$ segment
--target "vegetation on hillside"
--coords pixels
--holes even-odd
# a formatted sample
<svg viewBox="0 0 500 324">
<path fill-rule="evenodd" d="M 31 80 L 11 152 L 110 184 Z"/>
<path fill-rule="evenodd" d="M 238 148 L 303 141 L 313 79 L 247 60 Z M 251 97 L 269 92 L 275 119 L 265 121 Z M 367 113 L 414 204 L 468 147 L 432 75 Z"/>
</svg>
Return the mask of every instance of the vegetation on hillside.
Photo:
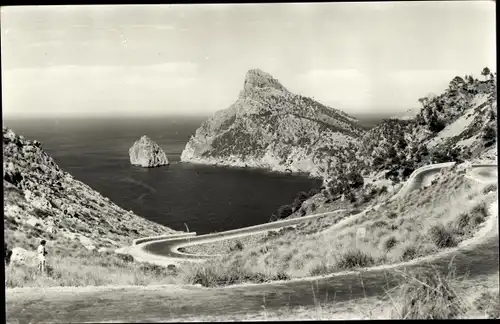
<svg viewBox="0 0 500 324">
<path fill-rule="evenodd" d="M 496 75 L 486 68 L 481 72 L 485 79 L 481 81 L 467 74 L 464 78 L 457 76 L 451 81 L 448 88 L 440 96 L 432 95 L 418 99 L 423 106 L 415 118 L 409 120 L 385 119 L 362 136 L 360 142 L 343 150 L 335 149 L 325 151 L 326 153 L 336 157 L 336 163 L 331 163 L 325 171 L 329 176 L 321 193 L 328 197 L 327 202 L 344 197 L 355 205 L 369 201 L 373 198 L 385 193 L 387 188 L 383 189 L 360 181 L 353 181 L 348 179 L 357 179 L 383 172 L 386 178 L 394 184 L 404 181 L 418 168 L 432 163 L 455 162 L 459 163 L 478 156 L 483 150 L 495 144 L 497 131 L 496 120 L 497 115 L 496 104 Z M 465 115 L 470 115 L 473 120 L 466 128 L 460 129 L 456 135 L 438 141 L 433 146 L 429 143 L 447 127 Z M 461 145 L 463 141 L 472 141 L 469 145 Z M 285 215 L 290 211 L 285 205 Z"/>
<path fill-rule="evenodd" d="M 327 231 L 315 235 L 298 228 L 284 233 L 263 238 L 256 244 L 245 244 L 243 248 L 224 254 L 219 258 L 212 259 L 185 269 L 184 281 L 191 282 L 192 278 L 209 277 L 199 281 L 215 286 L 245 281 L 260 282 L 279 277 L 290 278 L 327 274 L 343 270 L 404 261 L 431 254 L 443 249 L 457 246 L 461 242 L 471 237 L 488 216 L 488 206 L 496 199 L 497 189 L 493 186 L 479 184 L 465 178 L 455 168 L 441 174 L 429 187 L 412 193 L 406 198 L 388 203 L 378 209 L 350 217 L 344 224 L 333 231 Z M 358 229 L 364 229 L 362 236 Z"/>
</svg>

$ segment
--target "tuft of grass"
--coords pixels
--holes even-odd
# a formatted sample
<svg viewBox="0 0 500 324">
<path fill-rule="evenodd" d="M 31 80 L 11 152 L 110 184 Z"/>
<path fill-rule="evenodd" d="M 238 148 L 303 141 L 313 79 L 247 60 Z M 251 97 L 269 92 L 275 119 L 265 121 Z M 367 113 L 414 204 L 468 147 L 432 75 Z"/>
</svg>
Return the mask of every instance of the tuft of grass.
<svg viewBox="0 0 500 324">
<path fill-rule="evenodd" d="M 239 251 L 243 250 L 244 247 L 243 246 L 242 242 L 238 240 L 234 245 L 230 247 L 229 251 L 231 252 L 235 251 Z"/>
<path fill-rule="evenodd" d="M 374 258 L 366 253 L 362 251 L 357 249 L 349 250 L 340 255 L 340 257 L 336 263 L 336 269 L 351 269 L 361 267 L 366 267 L 370 266 L 374 264 Z"/>
<path fill-rule="evenodd" d="M 310 269 L 309 274 L 312 276 L 319 276 L 325 274 L 331 273 L 331 271 L 330 267 L 327 266 L 326 263 L 322 262 L 314 266 Z"/>
<path fill-rule="evenodd" d="M 487 214 L 487 207 L 484 202 L 480 202 L 475 205 L 469 212 L 464 212 L 459 215 L 451 225 L 451 226 L 456 233 L 462 236 L 468 236 L 472 235 L 479 225 L 485 221 Z"/>
<path fill-rule="evenodd" d="M 391 315 L 392 318 L 405 319 L 453 319 L 459 317 L 467 312 L 467 308 L 465 303 L 460 297 L 453 285 L 453 280 L 455 280 L 455 274 L 454 270 L 450 270 L 446 276 L 441 275 L 439 271 L 435 269 L 419 269 L 408 274 L 402 273 L 403 280 L 399 285 L 399 289 L 395 298 L 392 298 L 394 310 Z M 394 302 L 395 299 L 400 302 Z"/>
<path fill-rule="evenodd" d="M 219 259 L 212 259 L 202 263 L 186 265 L 182 272 L 182 282 L 189 284 L 199 284 L 205 287 L 214 287 L 225 286 L 234 284 L 247 282 L 256 283 L 262 283 L 274 280 L 288 280 L 289 276 L 281 270 L 274 274 L 270 273 L 264 273 L 260 271 L 253 271 L 244 266 L 244 265 L 240 258 L 229 262 L 223 262 Z"/>
<path fill-rule="evenodd" d="M 418 255 L 418 249 L 416 246 L 412 245 L 406 245 L 403 249 L 400 259 L 402 261 L 408 261 L 417 257 Z"/>
<path fill-rule="evenodd" d="M 453 230 L 448 228 L 441 224 L 437 224 L 430 227 L 427 234 L 429 235 L 431 241 L 439 248 L 444 248 L 457 246 L 457 242 L 454 236 Z"/>
</svg>

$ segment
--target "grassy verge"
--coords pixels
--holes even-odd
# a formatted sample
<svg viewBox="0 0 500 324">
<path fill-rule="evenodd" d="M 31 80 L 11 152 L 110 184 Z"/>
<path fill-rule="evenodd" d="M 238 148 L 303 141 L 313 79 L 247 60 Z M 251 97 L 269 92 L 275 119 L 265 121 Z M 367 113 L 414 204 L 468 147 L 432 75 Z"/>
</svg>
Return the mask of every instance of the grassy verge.
<svg viewBox="0 0 500 324">
<path fill-rule="evenodd" d="M 254 247 L 280 237 L 282 237 L 287 233 L 303 234 L 304 235 L 316 233 L 330 227 L 351 214 L 359 212 L 357 208 L 350 211 L 342 213 L 336 213 L 299 224 L 295 227 L 289 226 L 276 230 L 272 230 L 266 233 L 251 235 L 196 245 L 181 248 L 180 251 L 187 253 L 213 255 L 220 255 L 241 250 L 245 247 Z"/>
<path fill-rule="evenodd" d="M 244 315 L 222 315 L 175 319 L 179 321 L 221 321 L 284 320 L 341 320 L 364 319 L 462 319 L 479 318 L 498 319 L 500 307 L 498 279 L 498 273 L 476 280 L 470 280 L 465 277 L 457 276 L 452 264 L 445 275 L 432 268 L 425 271 L 418 271 L 399 272 L 397 287 L 387 292 L 386 296 L 367 297 L 341 302 L 330 300 L 322 301 L 318 293 L 313 306 L 289 307 L 284 307 L 276 309 L 266 309 L 265 299 L 262 306 L 263 310 L 256 313 L 248 313 Z"/>
<path fill-rule="evenodd" d="M 108 252 L 88 251 L 81 243 L 62 237 L 47 242 L 48 257 L 47 255 L 47 274 L 40 274 L 37 269 L 36 259 L 29 258 L 23 262 L 12 262 L 6 269 L 6 284 L 8 288 L 19 287 L 81 286 L 120 285 L 135 285 L 170 284 L 178 282 L 178 277 L 175 270 L 157 266 L 152 264 L 134 262 L 132 257 Z M 26 233 L 18 232 L 9 234 L 9 245 L 22 247 L 33 254 L 40 238 L 26 236 Z"/>
</svg>

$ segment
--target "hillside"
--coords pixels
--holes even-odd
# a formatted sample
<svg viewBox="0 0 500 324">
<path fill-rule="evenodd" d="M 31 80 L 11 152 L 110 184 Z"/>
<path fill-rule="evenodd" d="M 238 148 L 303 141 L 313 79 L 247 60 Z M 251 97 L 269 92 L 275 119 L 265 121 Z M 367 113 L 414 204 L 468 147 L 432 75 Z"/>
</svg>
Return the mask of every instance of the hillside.
<svg viewBox="0 0 500 324">
<path fill-rule="evenodd" d="M 452 80 L 448 89 L 438 96 L 420 99 L 423 106 L 414 119 L 406 120 L 387 120 L 370 130 L 364 137 L 362 143 L 363 154 L 368 160 L 369 168 L 365 171 L 370 172 L 385 170 L 389 170 L 390 175 L 399 180 L 405 179 L 413 170 L 427 163 L 438 163 L 452 161 L 458 161 L 477 158 L 482 152 L 496 143 L 496 114 L 497 110 L 496 85 L 496 75 L 492 75 L 482 82 L 466 75 L 467 83 L 461 78 L 457 77 Z"/>
<path fill-rule="evenodd" d="M 323 105 L 309 98 L 291 93 L 272 76 L 258 69 L 247 71 L 243 87 L 236 102 L 226 109 L 219 111 L 202 125 L 190 139 L 182 153 L 181 161 L 186 162 L 262 168 L 278 171 L 305 172 L 313 176 L 323 176 L 332 165 L 351 159 L 355 152 L 354 147 L 365 132 L 357 120 L 340 111 Z"/>
<path fill-rule="evenodd" d="M 35 232 L 37 237 L 67 236 L 79 240 L 85 245 L 98 247 L 109 246 L 111 238 L 119 244 L 126 244 L 135 238 L 151 235 L 166 234 L 175 231 L 144 219 L 119 207 L 82 182 L 76 180 L 69 174 L 60 169 L 51 157 L 43 151 L 41 143 L 37 141 L 26 140 L 9 129 L 3 127 L 4 220 L 7 242 L 11 239 L 9 233 L 25 229 Z"/>
<path fill-rule="evenodd" d="M 497 154 L 496 138 L 497 130 L 496 120 L 497 116 L 497 77 L 495 72 L 481 81 L 470 76 L 454 78 L 447 89 L 441 95 L 419 99 L 423 106 L 413 119 L 386 119 L 363 134 L 353 145 L 356 154 L 351 155 L 352 159 L 331 166 L 324 174 L 324 188 L 320 194 L 310 195 L 298 203 L 294 202 L 294 208 L 282 214 L 283 206 L 277 213 L 279 218 L 301 216 L 346 207 L 346 204 L 358 208 L 365 205 L 375 198 L 384 196 L 392 191 L 416 169 L 427 164 L 455 161 L 459 162 L 471 160 L 478 161 L 484 159 L 491 161 L 496 160 Z"/>
</svg>

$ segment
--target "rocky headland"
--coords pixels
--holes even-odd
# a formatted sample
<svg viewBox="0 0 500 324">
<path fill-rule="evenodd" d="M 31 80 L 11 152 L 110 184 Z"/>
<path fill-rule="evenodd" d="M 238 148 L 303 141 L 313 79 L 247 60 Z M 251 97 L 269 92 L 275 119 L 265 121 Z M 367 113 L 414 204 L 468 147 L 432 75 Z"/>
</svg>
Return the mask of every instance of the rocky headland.
<svg viewBox="0 0 500 324">
<path fill-rule="evenodd" d="M 355 153 L 354 148 L 364 132 L 356 119 L 340 111 L 326 106 L 307 97 L 291 93 L 276 79 L 269 74 L 256 68 L 247 72 L 242 89 L 237 100 L 228 108 L 217 112 L 198 129 L 188 142 L 181 156 L 181 162 L 187 162 L 242 167 L 263 168 L 281 172 L 303 172 L 315 177 L 322 177 L 332 165 L 337 164 L 342 160 L 350 160 Z"/>
</svg>

